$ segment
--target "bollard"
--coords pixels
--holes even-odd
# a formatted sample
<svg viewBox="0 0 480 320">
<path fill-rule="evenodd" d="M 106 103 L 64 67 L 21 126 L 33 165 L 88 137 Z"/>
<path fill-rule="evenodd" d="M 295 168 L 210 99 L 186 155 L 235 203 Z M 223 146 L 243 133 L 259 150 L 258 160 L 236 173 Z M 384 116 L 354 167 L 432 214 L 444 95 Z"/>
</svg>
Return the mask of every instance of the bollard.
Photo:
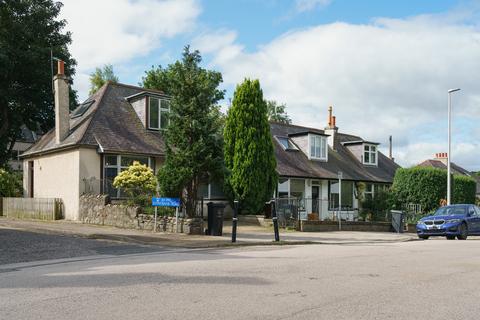
<svg viewBox="0 0 480 320">
<path fill-rule="evenodd" d="M 275 240 L 276 242 L 280 241 L 279 234 L 278 223 L 278 219 L 276 213 L 276 204 L 275 200 L 273 200 L 271 201 L 272 205 L 272 218 L 274 229 Z"/>
<path fill-rule="evenodd" d="M 235 243 L 236 241 L 237 228 L 238 218 L 238 211 L 239 203 L 236 199 L 234 202 L 234 206 L 232 222 L 232 243 Z"/>
</svg>

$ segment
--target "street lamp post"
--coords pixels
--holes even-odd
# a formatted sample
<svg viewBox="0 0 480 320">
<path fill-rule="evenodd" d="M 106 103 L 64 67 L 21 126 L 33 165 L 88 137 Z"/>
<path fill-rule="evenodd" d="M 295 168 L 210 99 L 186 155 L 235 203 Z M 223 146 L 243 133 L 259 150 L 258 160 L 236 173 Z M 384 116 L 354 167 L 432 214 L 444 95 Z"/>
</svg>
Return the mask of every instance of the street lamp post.
<svg viewBox="0 0 480 320">
<path fill-rule="evenodd" d="M 447 164 L 447 205 L 451 205 L 451 94 L 455 92 L 460 90 L 460 88 L 454 88 L 456 89 L 452 89 L 448 90 L 448 143 Z"/>
</svg>

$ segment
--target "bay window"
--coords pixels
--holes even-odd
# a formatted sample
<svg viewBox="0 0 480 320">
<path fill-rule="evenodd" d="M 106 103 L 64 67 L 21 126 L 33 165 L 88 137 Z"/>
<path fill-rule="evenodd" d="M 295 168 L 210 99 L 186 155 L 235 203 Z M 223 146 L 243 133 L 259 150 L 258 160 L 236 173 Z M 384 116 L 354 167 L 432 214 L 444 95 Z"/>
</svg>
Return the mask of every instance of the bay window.
<svg viewBox="0 0 480 320">
<path fill-rule="evenodd" d="M 107 154 L 104 157 L 104 182 L 103 186 L 104 188 L 103 193 L 110 195 L 111 198 L 121 198 L 126 195 L 119 189 L 113 187 L 113 182 L 116 176 L 121 172 L 125 170 L 136 161 L 149 167 L 153 169 L 153 161 L 150 157 L 140 156 L 115 155 Z"/>
</svg>

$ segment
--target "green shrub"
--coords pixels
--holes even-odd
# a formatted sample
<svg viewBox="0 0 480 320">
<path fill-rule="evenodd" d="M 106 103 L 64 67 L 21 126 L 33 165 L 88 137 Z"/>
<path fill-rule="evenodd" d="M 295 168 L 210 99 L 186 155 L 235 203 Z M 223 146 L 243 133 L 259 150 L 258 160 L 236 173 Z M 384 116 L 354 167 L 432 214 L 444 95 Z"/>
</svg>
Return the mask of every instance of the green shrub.
<svg viewBox="0 0 480 320">
<path fill-rule="evenodd" d="M 0 168 L 0 197 L 21 197 L 23 192 L 22 185 L 22 175 L 18 173 L 8 171 Z"/>
<path fill-rule="evenodd" d="M 420 204 L 423 212 L 428 212 L 438 208 L 441 200 L 447 198 L 447 172 L 444 170 L 426 167 L 414 167 L 412 168 L 401 168 L 396 171 L 392 187 L 392 198 L 395 208 L 400 209 L 409 203 Z M 464 176 L 455 175 L 453 179 L 452 198 L 452 203 L 474 203 L 476 184 L 472 178 Z"/>
<path fill-rule="evenodd" d="M 382 221 L 386 220 L 388 212 L 392 208 L 391 201 L 391 190 L 376 190 L 374 198 L 368 198 L 364 199 L 361 203 L 361 209 L 360 216 L 365 220 L 368 218 L 374 221 Z"/>
<path fill-rule="evenodd" d="M 456 175 L 453 180 L 452 201 L 454 203 L 465 203 L 474 204 L 476 199 L 476 182 L 472 177 Z"/>
<path fill-rule="evenodd" d="M 155 193 L 157 185 L 157 181 L 153 173 L 152 169 L 136 161 L 134 161 L 132 165 L 126 170 L 121 172 L 114 180 L 113 185 L 114 187 L 123 189 L 127 194 L 129 198 L 128 200 L 129 204 L 143 206 L 147 206 L 151 200 L 151 196 Z"/>
</svg>

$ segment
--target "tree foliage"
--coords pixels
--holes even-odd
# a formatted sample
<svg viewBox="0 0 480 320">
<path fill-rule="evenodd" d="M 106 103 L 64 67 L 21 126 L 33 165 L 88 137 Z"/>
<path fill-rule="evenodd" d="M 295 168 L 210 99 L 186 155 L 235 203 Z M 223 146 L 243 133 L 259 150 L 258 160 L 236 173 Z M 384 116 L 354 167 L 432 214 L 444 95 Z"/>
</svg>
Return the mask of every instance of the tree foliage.
<svg viewBox="0 0 480 320">
<path fill-rule="evenodd" d="M 157 180 L 151 168 L 143 164 L 141 164 L 137 161 L 134 161 L 132 165 L 115 177 L 113 184 L 114 188 L 119 188 L 126 192 L 133 204 L 140 205 L 145 205 L 150 197 L 155 194 L 157 186 Z"/>
<path fill-rule="evenodd" d="M 119 81 L 118 77 L 115 74 L 113 70 L 113 66 L 111 65 L 104 65 L 102 69 L 97 67 L 94 72 L 90 74 L 90 89 L 89 94 L 91 95 L 93 94 L 97 91 L 108 81 L 115 83 L 118 83 Z"/>
<path fill-rule="evenodd" d="M 52 50 L 54 56 L 66 61 L 65 71 L 68 77 L 74 75 L 76 62 L 70 55 L 67 45 L 71 43 L 71 36 L 69 32 L 62 32 L 67 22 L 58 18 L 62 4 L 51 0 L 26 0 L 18 1 L 9 0 L 0 2 L 0 167 L 10 158 L 13 145 L 20 136 L 23 123 L 31 130 L 47 131 L 54 126 L 54 109 L 52 87 L 51 62 L 50 58 Z M 71 104 L 76 105 L 76 93 L 71 90 Z"/>
<path fill-rule="evenodd" d="M 22 194 L 22 178 L 21 174 L 13 172 L 8 171 L 0 168 L 0 197 L 20 197 Z"/>
<path fill-rule="evenodd" d="M 397 169 L 392 187 L 393 199 L 397 208 L 410 203 L 421 204 L 423 212 L 428 212 L 437 208 L 441 200 L 447 198 L 447 171 L 435 168 L 421 167 L 406 168 Z M 476 182 L 471 178 L 466 176 L 454 175 L 452 181 L 452 203 L 474 203 L 475 197 Z"/>
<path fill-rule="evenodd" d="M 267 104 L 268 120 L 283 123 L 288 124 L 292 123 L 290 118 L 286 112 L 286 104 L 279 104 L 275 101 L 271 100 L 267 100 L 266 103 Z"/>
<path fill-rule="evenodd" d="M 222 76 L 219 72 L 203 69 L 200 65 L 202 59 L 198 51 L 191 52 L 188 46 L 183 51 L 182 60 L 170 65 L 166 68 L 158 67 L 147 71 L 142 84 L 146 88 L 162 90 L 171 96 L 169 120 L 168 128 L 164 132 L 166 148 L 166 161 L 159 171 L 158 176 L 161 193 L 167 196 L 181 196 L 188 217 L 194 216 L 197 204 L 197 193 L 200 182 L 206 173 L 213 179 L 222 180 L 223 169 L 222 150 L 222 141 L 220 133 L 221 120 L 217 104 L 224 96 L 224 92 L 218 88 L 222 80 Z"/>
<path fill-rule="evenodd" d="M 246 79 L 243 83 L 237 86 L 231 106 L 228 112 L 224 132 L 224 152 L 225 164 L 228 171 L 227 183 L 234 199 L 239 200 L 242 208 L 254 213 L 260 212 L 266 201 L 270 200 L 277 184 L 276 162 L 267 114 L 267 106 L 263 96 L 259 81 Z"/>
</svg>

